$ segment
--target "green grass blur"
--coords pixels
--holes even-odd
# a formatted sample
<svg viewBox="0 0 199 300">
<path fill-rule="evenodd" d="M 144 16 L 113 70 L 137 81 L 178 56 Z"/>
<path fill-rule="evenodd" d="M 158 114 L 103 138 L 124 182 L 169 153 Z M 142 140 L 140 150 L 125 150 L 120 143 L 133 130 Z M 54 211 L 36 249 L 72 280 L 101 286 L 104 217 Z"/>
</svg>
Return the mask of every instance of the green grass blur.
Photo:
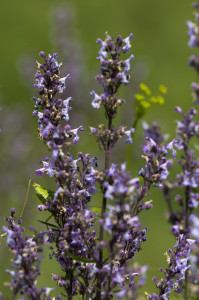
<svg viewBox="0 0 199 300">
<path fill-rule="evenodd" d="M 34 60 L 39 59 L 38 53 L 42 50 L 48 53 L 59 52 L 54 45 L 51 32 L 53 27 L 52 12 L 59 4 L 64 3 L 73 8 L 76 15 L 74 25 L 76 37 L 82 46 L 84 56 L 90 78 L 94 78 L 99 69 L 99 63 L 96 58 L 99 47 L 96 42 L 97 37 L 103 38 L 106 31 L 115 38 L 120 33 L 124 38 L 133 32 L 132 49 L 135 59 L 132 64 L 131 80 L 132 84 L 122 91 L 126 100 L 125 107 L 121 109 L 121 113 L 116 121 L 131 125 L 131 116 L 129 112 L 133 107 L 133 96 L 140 82 L 145 82 L 152 90 L 156 90 L 157 86 L 162 83 L 168 87 L 165 106 L 161 107 L 154 107 L 148 111 L 145 120 L 149 122 L 156 120 L 161 123 L 164 133 L 171 132 L 171 138 L 175 133 L 175 121 L 174 106 L 178 105 L 187 110 L 192 104 L 190 83 L 196 79 L 195 74 L 187 65 L 188 58 L 193 52 L 188 47 L 186 20 L 192 18 L 191 1 L 185 0 L 149 0 L 100 0 L 70 0 L 66 1 L 42 0 L 18 0 L 16 1 L 1 1 L 0 10 L 0 35 L 1 39 L 0 56 L 1 63 L 0 82 L 0 106 L 4 109 L 0 113 L 4 115 L 18 105 L 23 108 L 22 114 L 28 121 L 26 130 L 31 137 L 29 156 L 22 160 L 18 173 L 13 169 L 13 177 L 1 194 L 1 216 L 0 223 L 2 227 L 4 215 L 9 215 L 10 208 L 15 206 L 19 215 L 22 207 L 29 179 L 32 178 L 41 184 L 45 183 L 45 179 L 36 178 L 34 170 L 39 167 L 39 159 L 45 156 L 45 148 L 37 138 L 37 127 L 36 120 L 32 118 L 33 103 L 31 99 L 34 94 L 25 83 L 25 78 L 19 76 L 19 69 L 23 68 L 20 58 L 27 55 L 33 56 Z M 165 212 L 166 208 L 160 192 L 152 190 L 151 197 L 154 201 L 154 209 L 142 214 L 143 226 L 151 229 L 148 233 L 147 242 L 143 244 L 143 250 L 137 256 L 138 262 L 143 265 L 148 263 L 149 267 L 147 284 L 145 288 L 150 293 L 155 291 L 155 285 L 151 279 L 155 275 L 160 276 L 158 269 L 165 264 L 166 259 L 163 255 L 174 242 L 169 232 L 169 226 L 165 219 Z M 2 286 L 3 281 L 10 280 L 3 269 L 9 268 L 9 257 L 4 241 L 1 237 L 0 246 L 0 290 L 8 297 L 7 290 Z M 31 224 L 39 229 L 37 207 L 37 203 L 32 190 L 24 214 L 24 224 L 27 225 L 32 218 Z M 138 145 L 132 150 L 134 168 L 131 172 L 136 176 L 140 161 L 142 136 L 141 124 L 139 124 L 136 135 L 134 145 Z M 82 135 L 82 139 L 75 151 L 79 152 L 80 148 L 94 155 L 102 157 L 100 152 L 92 137 Z M 48 256 L 42 264 L 44 275 L 40 284 L 52 286 L 51 277 L 48 273 L 56 273 L 54 265 L 50 267 Z M 86 127 L 94 125 L 96 118 L 102 118 L 104 114 L 91 108 L 86 119 L 90 122 L 82 125 Z M 88 93 L 97 86 L 99 93 L 101 88 L 92 82 L 85 87 L 87 95 L 82 101 L 89 102 L 93 99 Z M 5 171 L 6 166 L 4 161 L 15 160 L 15 155 L 10 158 L 8 152 L 0 156 Z M 119 161 L 124 161 L 126 157 L 125 144 L 118 159 L 116 151 L 113 156 Z M 32 164 L 31 159 L 36 154 L 39 158 L 37 163 Z M 12 139 L 7 142 L 7 147 L 14 147 Z M 28 175 L 22 171 L 30 165 L 34 168 L 28 168 Z M 18 186 L 19 177 L 20 182 L 24 182 L 24 187 Z M 78 99 L 74 99 L 74 102 L 78 108 Z M 1 171 L 1 181 L 5 175 Z M 1 128 L 6 132 L 7 128 Z"/>
</svg>

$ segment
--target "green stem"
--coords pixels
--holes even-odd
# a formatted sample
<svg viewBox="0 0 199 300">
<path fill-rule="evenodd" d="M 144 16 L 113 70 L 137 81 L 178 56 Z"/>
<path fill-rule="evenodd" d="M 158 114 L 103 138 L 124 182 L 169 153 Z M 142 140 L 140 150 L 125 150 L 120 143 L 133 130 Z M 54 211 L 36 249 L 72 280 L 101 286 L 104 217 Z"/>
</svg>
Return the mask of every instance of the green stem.
<svg viewBox="0 0 199 300">
<path fill-rule="evenodd" d="M 73 273 L 71 269 L 70 278 L 70 295 L 68 296 L 68 300 L 72 300 L 73 296 L 72 295 L 72 291 L 73 277 Z"/>
<path fill-rule="evenodd" d="M 110 149 L 109 151 L 110 144 L 110 140 L 107 145 L 107 150 L 105 153 L 105 164 L 104 168 L 106 171 L 109 167 L 110 161 Z M 96 300 L 101 300 L 101 280 L 100 276 L 98 276 L 97 283 Z M 99 260 L 97 265 L 98 269 L 102 269 L 103 267 L 103 249 L 102 247 L 99 251 Z M 107 200 L 104 194 L 103 197 L 101 212 L 101 219 L 103 219 L 105 211 L 106 211 Z M 104 240 L 104 231 L 103 224 L 100 224 L 99 243 Z M 112 126 L 112 118 L 109 118 L 108 127 L 109 130 L 111 130 Z"/>
<path fill-rule="evenodd" d="M 129 144 L 127 147 L 126 159 L 127 165 L 127 170 L 129 170 L 130 172 L 132 165 L 131 167 L 132 161 L 132 152 L 133 144 Z M 134 128 L 136 129 L 138 121 L 137 119 L 136 119 L 133 124 L 133 128 Z"/>
<path fill-rule="evenodd" d="M 185 191 L 185 214 L 184 227 L 185 235 L 188 231 L 189 225 L 189 204 L 190 198 L 191 188 L 190 186 L 186 186 Z M 185 279 L 184 296 L 184 300 L 188 300 L 188 291 L 189 293 L 188 284 L 188 275 L 187 271 L 185 273 Z M 189 157 L 188 150 L 188 146 L 189 140 L 186 146 L 185 144 L 184 153 L 185 151 L 185 157 L 188 158 Z M 189 170 L 189 161 L 187 158 L 186 164 L 186 169 Z"/>
<path fill-rule="evenodd" d="M 126 158 L 127 166 L 127 170 L 131 171 L 129 170 L 131 170 L 131 166 L 132 160 L 131 162 L 132 154 L 132 144 L 129 144 L 127 147 L 127 153 Z"/>
</svg>

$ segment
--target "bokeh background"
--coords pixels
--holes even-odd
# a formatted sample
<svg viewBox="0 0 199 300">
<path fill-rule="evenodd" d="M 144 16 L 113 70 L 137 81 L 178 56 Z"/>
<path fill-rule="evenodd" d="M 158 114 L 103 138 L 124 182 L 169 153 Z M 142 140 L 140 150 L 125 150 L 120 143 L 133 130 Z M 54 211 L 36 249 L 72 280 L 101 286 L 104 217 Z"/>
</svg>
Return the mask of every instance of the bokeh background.
<svg viewBox="0 0 199 300">
<path fill-rule="evenodd" d="M 161 124 L 164 133 L 170 132 L 171 138 L 175 136 L 175 119 L 174 106 L 178 105 L 186 110 L 192 105 L 191 82 L 196 80 L 194 72 L 187 66 L 188 58 L 193 52 L 187 46 L 188 42 L 186 20 L 192 18 L 192 1 L 186 0 L 122 0 L 64 0 L 28 0 L 6 1 L 0 0 L 0 35 L 1 39 L 0 54 L 0 105 L 2 109 L 0 113 L 1 140 L 0 155 L 0 224 L 2 228 L 4 215 L 9 215 L 11 207 L 15 207 L 19 216 L 25 199 L 29 178 L 51 189 L 50 183 L 43 178 L 36 178 L 35 169 L 40 167 L 40 160 L 47 153 L 45 147 L 37 137 L 37 121 L 32 117 L 32 113 L 34 104 L 32 98 L 36 94 L 32 87 L 34 82 L 35 61 L 40 59 L 38 53 L 42 50 L 48 53 L 59 52 L 59 60 L 63 62 L 63 75 L 70 73 L 72 78 L 68 82 L 67 96 L 73 96 L 73 110 L 71 114 L 71 122 L 75 125 L 83 124 L 86 129 L 78 145 L 74 150 L 74 154 L 79 151 L 90 152 L 92 156 L 99 156 L 99 162 L 104 159 L 93 138 L 89 136 L 88 127 L 104 122 L 103 113 L 95 110 L 89 105 L 93 98 L 89 93 L 94 89 L 101 94 L 101 87 L 94 81 L 99 69 L 99 61 L 95 60 L 100 46 L 95 42 L 98 37 L 103 38 L 106 31 L 115 38 L 120 33 L 124 38 L 133 32 L 132 49 L 135 59 L 132 63 L 131 76 L 131 84 L 121 90 L 121 94 L 126 100 L 126 104 L 121 110 L 116 122 L 121 124 L 132 125 L 134 113 L 134 95 L 138 89 L 140 82 L 146 83 L 152 90 L 156 91 L 159 84 L 167 85 L 168 91 L 165 105 L 161 107 L 154 106 L 148 110 L 145 120 L 149 123 L 156 120 Z M 155 285 L 151 278 L 155 275 L 159 275 L 159 268 L 166 265 L 164 254 L 174 243 L 165 215 L 166 208 L 161 193 L 153 189 L 150 197 L 154 200 L 154 209 L 142 215 L 142 226 L 152 229 L 147 233 L 147 240 L 143 245 L 143 250 L 137 255 L 136 260 L 142 265 L 147 264 L 149 268 L 147 275 L 147 284 L 143 291 L 155 292 Z M 37 207 L 38 202 L 31 189 L 23 216 L 24 225 L 27 226 L 32 219 L 31 224 L 40 230 L 44 229 L 36 220 L 46 218 L 38 214 Z M 9 268 L 9 261 L 10 257 L 5 246 L 5 239 L 0 238 L 0 289 L 9 300 L 9 294 L 3 285 L 4 281 L 9 280 L 9 276 L 5 272 L 5 268 Z M 133 163 L 132 175 L 137 176 L 139 164 L 143 164 L 140 158 L 142 152 L 141 147 L 143 139 L 141 121 L 136 132 L 132 153 Z M 49 265 L 48 250 L 42 266 L 44 273 L 39 284 L 52 287 L 51 273 L 55 271 L 55 264 Z M 123 142 L 119 147 L 119 152 L 113 154 L 113 161 L 122 162 L 126 159 L 126 146 Z"/>
</svg>

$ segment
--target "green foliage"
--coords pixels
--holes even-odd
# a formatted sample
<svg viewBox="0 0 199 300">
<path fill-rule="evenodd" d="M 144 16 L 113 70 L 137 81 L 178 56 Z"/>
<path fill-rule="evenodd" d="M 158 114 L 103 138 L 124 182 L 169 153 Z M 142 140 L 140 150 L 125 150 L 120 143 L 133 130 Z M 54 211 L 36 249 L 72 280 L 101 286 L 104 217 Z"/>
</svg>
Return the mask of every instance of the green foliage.
<svg viewBox="0 0 199 300">
<path fill-rule="evenodd" d="M 39 199 L 41 203 L 45 205 L 47 200 L 53 200 L 54 196 L 54 192 L 50 190 L 44 188 L 38 184 L 32 181 L 31 182 L 33 187 L 36 195 L 38 199 Z"/>
<path fill-rule="evenodd" d="M 68 254 L 70 257 L 77 261 L 85 263 L 97 263 L 95 261 L 90 259 L 84 258 L 70 254 Z"/>
<path fill-rule="evenodd" d="M 101 208 L 99 207 L 88 207 L 91 209 L 92 213 L 94 213 L 98 215 L 100 218 L 101 212 Z"/>
</svg>

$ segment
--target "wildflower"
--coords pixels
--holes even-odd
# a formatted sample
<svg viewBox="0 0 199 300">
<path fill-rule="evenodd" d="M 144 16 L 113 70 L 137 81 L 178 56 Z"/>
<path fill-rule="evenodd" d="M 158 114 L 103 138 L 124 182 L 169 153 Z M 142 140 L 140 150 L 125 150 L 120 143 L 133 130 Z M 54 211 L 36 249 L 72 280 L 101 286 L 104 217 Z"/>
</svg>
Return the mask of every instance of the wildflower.
<svg viewBox="0 0 199 300">
<path fill-rule="evenodd" d="M 187 270 L 191 267 L 188 263 L 190 257 L 191 247 L 195 240 L 190 239 L 190 234 L 183 235 L 177 234 L 176 237 L 176 245 L 172 248 L 169 249 L 169 255 L 167 252 L 166 254 L 168 262 L 168 266 L 165 271 L 162 267 L 160 270 L 164 275 L 165 279 L 161 279 L 160 281 L 155 277 L 152 279 L 157 283 L 156 286 L 159 290 L 159 294 L 150 294 L 152 295 L 147 294 L 147 298 L 151 300 L 160 299 L 168 299 L 172 291 L 177 293 L 181 293 L 183 289 L 183 281 L 185 278 L 185 274 Z"/>
<path fill-rule="evenodd" d="M 53 289 L 51 288 L 45 288 L 39 289 L 36 284 L 38 276 L 41 274 L 39 264 L 41 260 L 42 245 L 44 242 L 42 234 L 38 234 L 34 229 L 30 227 L 30 230 L 34 231 L 34 236 L 27 235 L 23 237 L 24 228 L 20 226 L 23 221 L 15 219 L 15 209 L 11 209 L 11 216 L 4 218 L 8 225 L 3 227 L 4 232 L 6 233 L 7 241 L 7 245 L 14 256 L 12 260 L 12 270 L 6 270 L 12 277 L 11 281 L 5 284 L 10 288 L 14 299 L 18 294 L 24 295 L 30 299 L 44 299 L 43 297 L 47 296 Z"/>
</svg>

